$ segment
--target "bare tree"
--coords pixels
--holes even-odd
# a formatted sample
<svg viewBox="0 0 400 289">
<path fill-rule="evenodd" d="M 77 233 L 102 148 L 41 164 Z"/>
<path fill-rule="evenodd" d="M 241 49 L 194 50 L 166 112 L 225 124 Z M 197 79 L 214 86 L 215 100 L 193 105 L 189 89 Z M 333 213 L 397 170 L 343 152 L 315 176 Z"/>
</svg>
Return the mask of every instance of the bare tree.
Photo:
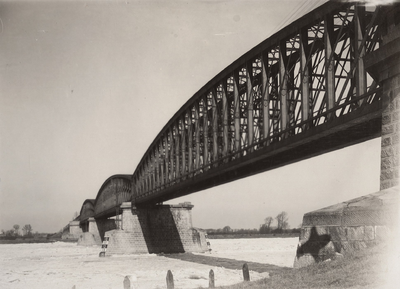
<svg viewBox="0 0 400 289">
<path fill-rule="evenodd" d="M 273 218 L 269 216 L 264 219 L 264 224 L 261 225 L 259 231 L 262 234 L 267 234 L 271 232 L 271 225 L 273 221 Z"/>
<path fill-rule="evenodd" d="M 271 225 L 273 221 L 273 218 L 269 216 L 265 218 L 264 223 L 266 228 L 270 229 Z"/>
<path fill-rule="evenodd" d="M 232 231 L 232 230 L 230 226 L 226 226 L 223 228 L 223 232 L 228 233 Z"/>
<path fill-rule="evenodd" d="M 18 235 L 19 234 L 19 230 L 20 226 L 17 224 L 16 224 L 13 226 L 15 235 Z"/>
<path fill-rule="evenodd" d="M 32 234 L 31 231 L 32 233 L 32 228 L 30 224 L 26 224 L 22 229 L 24 231 L 24 235 L 30 236 Z"/>
<path fill-rule="evenodd" d="M 288 214 L 286 212 L 282 211 L 281 213 L 277 215 L 275 219 L 277 220 L 277 229 L 280 230 L 287 229 L 288 227 Z"/>
</svg>

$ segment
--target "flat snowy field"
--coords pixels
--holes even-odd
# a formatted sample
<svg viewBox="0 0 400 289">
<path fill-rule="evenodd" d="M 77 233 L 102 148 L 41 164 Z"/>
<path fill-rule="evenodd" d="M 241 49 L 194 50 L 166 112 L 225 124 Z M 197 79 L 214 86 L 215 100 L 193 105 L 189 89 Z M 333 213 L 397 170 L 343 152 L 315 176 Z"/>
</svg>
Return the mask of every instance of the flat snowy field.
<svg viewBox="0 0 400 289">
<path fill-rule="evenodd" d="M 54 242 L 56 243 L 30 244 L 0 244 L 0 288 L 41 288 L 77 288 L 122 289 L 124 277 L 128 275 L 136 276 L 135 288 L 149 289 L 156 288 L 166 288 L 166 275 L 168 270 L 172 271 L 174 278 L 175 288 L 189 288 L 208 287 L 208 275 L 211 268 L 214 272 L 216 285 L 220 286 L 234 284 L 243 281 L 241 268 L 235 270 L 183 261 L 153 254 L 143 255 L 128 255 L 99 258 L 100 247 L 82 247 L 72 243 Z M 298 242 L 297 238 L 224 239 L 210 239 L 212 252 L 203 255 L 283 266 L 292 267 Z M 259 273 L 250 271 L 251 281 L 267 277 L 268 273 Z"/>
</svg>

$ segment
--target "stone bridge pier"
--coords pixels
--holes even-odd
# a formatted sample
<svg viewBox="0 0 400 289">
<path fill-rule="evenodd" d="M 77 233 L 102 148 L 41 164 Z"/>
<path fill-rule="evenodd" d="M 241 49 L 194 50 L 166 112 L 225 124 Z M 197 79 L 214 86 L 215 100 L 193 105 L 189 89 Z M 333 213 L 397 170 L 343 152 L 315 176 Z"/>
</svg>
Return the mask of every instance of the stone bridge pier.
<svg viewBox="0 0 400 289">
<path fill-rule="evenodd" d="M 399 230 L 399 161 L 400 151 L 399 147 L 400 125 L 400 18 L 400 5 L 386 7 L 386 23 L 385 30 L 382 36 L 382 46 L 377 50 L 364 57 L 364 63 L 367 70 L 383 88 L 382 104 L 381 153 L 380 191 L 375 193 L 308 213 L 304 215 L 299 245 L 296 256 L 294 266 L 301 267 L 320 261 L 335 257 L 335 254 L 361 248 L 365 248 L 372 244 L 383 241 L 392 242 L 398 238 Z"/>
<path fill-rule="evenodd" d="M 81 222 L 80 224 L 82 232 L 80 234 L 78 240 L 78 245 L 87 246 L 97 245 L 101 245 L 106 231 L 115 229 L 117 228 L 116 219 L 96 219 L 90 216 L 85 222 Z"/>
<path fill-rule="evenodd" d="M 192 218 L 191 211 L 194 206 L 189 203 L 184 203 L 176 205 L 157 205 L 146 207 L 134 207 L 130 202 L 126 202 L 121 205 L 122 214 L 121 229 L 116 229 L 105 232 L 105 235 L 108 239 L 107 255 L 134 253 L 132 254 L 149 253 L 172 253 L 195 252 L 204 252 L 208 250 L 205 232 L 192 227 Z"/>
</svg>

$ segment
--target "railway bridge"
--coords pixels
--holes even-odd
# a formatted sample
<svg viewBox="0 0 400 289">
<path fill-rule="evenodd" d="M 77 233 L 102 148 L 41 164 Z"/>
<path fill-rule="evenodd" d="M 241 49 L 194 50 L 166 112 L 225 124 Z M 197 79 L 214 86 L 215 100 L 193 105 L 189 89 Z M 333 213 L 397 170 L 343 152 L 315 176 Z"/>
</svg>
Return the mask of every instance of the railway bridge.
<svg viewBox="0 0 400 289">
<path fill-rule="evenodd" d="M 378 137 L 382 138 L 381 155 L 381 189 L 398 186 L 398 165 L 400 70 L 400 7 L 398 3 L 385 6 L 368 6 L 358 3 L 329 1 L 279 31 L 246 53 L 223 70 L 202 87 L 176 112 L 151 143 L 132 175 L 114 175 L 105 181 L 95 199 L 85 200 L 79 216 L 69 227 L 94 235 L 97 243 L 106 236 L 110 241 L 109 250 L 115 252 L 157 252 L 206 250 L 204 233 L 191 228 L 191 204 L 161 205 L 164 201 L 183 196 L 232 181 Z"/>
</svg>

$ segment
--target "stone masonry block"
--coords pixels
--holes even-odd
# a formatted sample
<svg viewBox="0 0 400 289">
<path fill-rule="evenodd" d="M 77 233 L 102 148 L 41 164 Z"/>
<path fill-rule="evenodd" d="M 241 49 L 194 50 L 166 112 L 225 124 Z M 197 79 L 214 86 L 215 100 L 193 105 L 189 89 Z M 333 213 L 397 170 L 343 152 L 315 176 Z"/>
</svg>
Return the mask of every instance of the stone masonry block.
<svg viewBox="0 0 400 289">
<path fill-rule="evenodd" d="M 381 151 L 381 157 L 390 157 L 394 155 L 394 152 L 392 147 L 385 147 L 387 148 L 382 148 Z"/>
<path fill-rule="evenodd" d="M 399 120 L 399 111 L 400 111 L 397 107 L 396 110 L 393 111 L 391 117 L 393 122 L 398 122 Z"/>
<path fill-rule="evenodd" d="M 367 240 L 374 240 L 375 238 L 375 231 L 374 226 L 365 226 L 364 229 L 364 239 Z"/>
<path fill-rule="evenodd" d="M 376 239 L 386 240 L 391 237 L 391 233 L 389 228 L 386 226 L 375 226 L 375 235 Z"/>
<path fill-rule="evenodd" d="M 347 238 L 349 241 L 358 240 L 364 240 L 364 226 L 360 226 L 358 227 L 348 227 L 346 228 L 347 234 Z"/>
<path fill-rule="evenodd" d="M 392 187 L 392 183 L 388 180 L 385 181 L 381 180 L 380 183 L 380 189 L 383 190 L 387 189 L 391 187 Z"/>
<path fill-rule="evenodd" d="M 328 233 L 328 227 L 322 226 L 317 226 L 316 229 L 318 235 L 324 235 Z"/>
<path fill-rule="evenodd" d="M 340 226 L 331 226 L 327 229 L 329 229 L 329 234 L 331 237 L 332 241 L 336 242 L 337 241 L 342 241 L 347 239 L 346 230 L 346 229 Z"/>
<path fill-rule="evenodd" d="M 389 124 L 391 125 L 386 125 L 382 126 L 382 135 L 390 134 L 394 132 L 394 128 L 393 124 Z"/>
<path fill-rule="evenodd" d="M 394 102 L 390 102 L 389 104 L 389 108 L 388 106 L 390 112 L 392 112 L 396 111 L 396 106 Z"/>
<path fill-rule="evenodd" d="M 381 171 L 381 176 L 380 180 L 382 181 L 394 179 L 397 176 L 395 170 L 391 169 L 387 169 L 383 171 Z"/>
<path fill-rule="evenodd" d="M 392 168 L 396 169 L 397 168 L 399 167 L 399 156 L 395 155 L 397 156 L 395 156 L 388 158 L 382 158 L 381 163 L 381 170 L 386 170 Z"/>
<path fill-rule="evenodd" d="M 400 135 L 398 134 L 394 134 L 392 137 L 392 144 L 398 144 L 399 143 Z"/>
<path fill-rule="evenodd" d="M 382 125 L 387 125 L 391 123 L 392 122 L 392 118 L 390 113 L 385 113 L 387 114 L 382 114 Z"/>
<path fill-rule="evenodd" d="M 392 138 L 389 136 L 383 136 L 381 142 L 381 146 L 384 147 L 388 146 L 392 144 Z"/>
</svg>

